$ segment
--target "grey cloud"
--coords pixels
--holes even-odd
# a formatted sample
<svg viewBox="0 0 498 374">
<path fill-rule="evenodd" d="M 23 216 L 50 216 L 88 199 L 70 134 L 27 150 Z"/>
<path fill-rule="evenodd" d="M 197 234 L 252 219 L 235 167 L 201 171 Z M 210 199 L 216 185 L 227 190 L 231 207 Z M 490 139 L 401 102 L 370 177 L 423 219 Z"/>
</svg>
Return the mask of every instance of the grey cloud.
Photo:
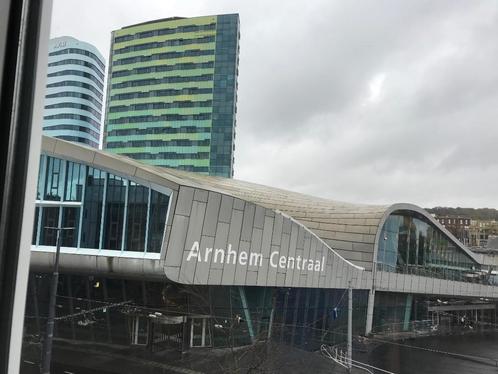
<svg viewBox="0 0 498 374">
<path fill-rule="evenodd" d="M 230 0 L 192 1 L 143 1 L 139 7 L 132 1 L 87 1 L 84 6 L 75 0 L 55 0 L 54 35 L 69 34 L 99 45 L 104 55 L 108 54 L 110 31 L 125 25 L 162 17 L 240 12 L 241 21 L 241 44 L 235 173 L 238 178 L 345 201 L 381 203 L 408 201 L 423 205 L 498 206 L 498 158 L 496 145 L 498 141 L 498 41 L 498 3 L 491 0 L 472 2 L 460 0 L 430 1 L 325 1 L 237 1 Z M 376 100 L 368 101 L 372 80 L 384 76 Z M 66 14 L 73 11 L 81 21 L 77 23 Z"/>
</svg>

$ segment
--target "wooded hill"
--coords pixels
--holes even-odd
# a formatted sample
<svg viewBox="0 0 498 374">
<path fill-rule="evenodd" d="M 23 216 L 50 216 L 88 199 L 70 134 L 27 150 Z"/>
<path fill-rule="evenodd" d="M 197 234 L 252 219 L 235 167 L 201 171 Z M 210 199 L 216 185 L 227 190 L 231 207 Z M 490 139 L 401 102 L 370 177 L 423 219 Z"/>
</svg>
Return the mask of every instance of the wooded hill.
<svg viewBox="0 0 498 374">
<path fill-rule="evenodd" d="M 459 207 L 455 208 L 447 207 L 435 207 L 433 208 L 426 208 L 426 210 L 438 216 L 455 216 L 468 217 L 472 219 L 485 220 L 494 220 L 498 221 L 498 210 L 490 208 L 480 208 L 476 209 L 472 208 L 463 208 Z"/>
</svg>

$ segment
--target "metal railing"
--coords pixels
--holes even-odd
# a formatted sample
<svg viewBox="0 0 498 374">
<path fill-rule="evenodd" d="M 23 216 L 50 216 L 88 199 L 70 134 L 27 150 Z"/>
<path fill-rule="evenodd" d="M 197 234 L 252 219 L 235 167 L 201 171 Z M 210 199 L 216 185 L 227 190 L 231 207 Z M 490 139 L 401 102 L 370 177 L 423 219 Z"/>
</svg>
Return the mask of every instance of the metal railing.
<svg viewBox="0 0 498 374">
<path fill-rule="evenodd" d="M 373 374 L 377 371 L 382 373 L 391 374 L 395 374 L 395 373 L 352 359 L 349 358 L 346 351 L 345 351 L 339 346 L 333 346 L 321 345 L 320 350 L 321 354 L 332 361 L 345 368 L 350 372 L 352 368 L 360 369 L 370 374 Z"/>
<path fill-rule="evenodd" d="M 463 270 L 451 269 L 443 267 L 439 267 L 418 265 L 397 265 L 395 266 L 379 263 L 377 265 L 377 270 L 387 272 L 412 275 L 446 280 L 471 283 L 486 285 L 498 285 L 498 279 L 485 271 L 475 270 Z"/>
</svg>

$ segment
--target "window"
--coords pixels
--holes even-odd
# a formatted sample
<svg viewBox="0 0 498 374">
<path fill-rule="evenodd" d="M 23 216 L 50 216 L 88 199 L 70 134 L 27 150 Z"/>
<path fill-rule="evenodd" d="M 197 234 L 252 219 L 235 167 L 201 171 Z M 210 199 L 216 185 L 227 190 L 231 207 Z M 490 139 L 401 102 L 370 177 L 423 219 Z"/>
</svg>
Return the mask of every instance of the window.
<svg viewBox="0 0 498 374">
<path fill-rule="evenodd" d="M 37 207 L 33 235 L 33 245 L 56 246 L 57 231 L 49 228 L 58 227 L 73 228 L 62 232 L 62 247 L 91 249 L 96 251 L 105 250 L 160 253 L 165 228 L 170 196 L 169 195 L 127 179 L 83 164 L 48 156 L 42 155 L 40 161 L 40 172 L 36 199 L 41 200 L 42 206 Z M 61 201 L 62 204 L 74 202 L 76 206 L 48 207 L 42 204 L 46 201 Z"/>
<path fill-rule="evenodd" d="M 102 70 L 106 69 L 102 61 L 94 54 L 86 50 L 75 48 L 67 48 L 65 49 L 54 52 L 49 53 L 49 56 L 52 56 L 66 54 L 77 54 L 84 55 L 90 57 L 97 62 L 97 63 Z"/>
<path fill-rule="evenodd" d="M 149 79 L 135 80 L 123 81 L 125 82 L 112 84 L 112 89 L 119 89 L 124 88 L 145 86 L 156 85 L 168 83 L 198 82 L 208 81 L 212 80 L 212 74 L 205 74 L 197 76 L 185 76 L 187 77 L 178 76 L 166 77 L 154 79 L 154 78 Z"/>
<path fill-rule="evenodd" d="M 384 225 L 380 237 L 385 239 L 379 241 L 378 262 L 381 268 L 386 271 L 408 272 L 420 271 L 422 275 L 436 276 L 438 274 L 445 279 L 464 280 L 461 273 L 480 266 L 441 231 L 421 217 L 396 213 L 389 216 Z"/>
<path fill-rule="evenodd" d="M 83 99 L 89 101 L 95 105 L 100 111 L 102 106 L 102 105 L 100 101 L 97 100 L 93 97 L 89 95 L 83 93 L 67 91 L 63 91 L 65 92 L 58 92 L 53 94 L 49 94 L 44 97 L 48 98 L 67 97 L 74 97 Z"/>
<path fill-rule="evenodd" d="M 105 202 L 104 240 L 102 247 L 104 249 L 117 250 L 121 250 L 123 232 L 125 208 L 125 196 L 126 188 L 125 181 L 120 177 L 108 173 L 107 184 L 107 188 Z"/>
<path fill-rule="evenodd" d="M 47 173 L 45 183 L 45 192 L 44 199 L 54 201 L 60 201 L 62 197 L 63 184 L 62 169 L 62 160 L 53 158 L 48 158 L 47 162 Z"/>
<path fill-rule="evenodd" d="M 47 88 L 58 87 L 66 86 L 79 87 L 87 89 L 92 92 L 101 100 L 103 99 L 103 96 L 101 92 L 96 88 L 89 84 L 77 81 L 66 80 L 64 81 L 51 83 L 46 86 Z"/>
<path fill-rule="evenodd" d="M 46 207 L 42 209 L 41 232 L 40 245 L 56 246 L 57 231 L 50 228 L 58 227 L 59 219 L 59 207 Z"/>
<path fill-rule="evenodd" d="M 86 179 L 85 190 L 85 194 L 83 208 L 83 212 L 81 244 L 80 246 L 84 248 L 93 248 L 98 249 L 100 242 L 100 231 L 102 212 L 103 197 L 105 181 L 105 173 L 102 171 L 94 168 L 88 167 L 88 171 Z"/>
<path fill-rule="evenodd" d="M 80 213 L 80 208 L 68 207 L 63 207 L 62 210 L 62 227 L 68 229 L 62 231 L 62 236 L 61 245 L 64 247 L 77 247 L 78 233 L 79 229 Z"/>
<path fill-rule="evenodd" d="M 66 65 L 78 65 L 87 67 L 95 71 L 99 77 L 103 80 L 104 78 L 104 73 L 98 68 L 93 64 L 86 61 L 74 59 L 67 59 L 63 60 L 54 62 L 48 64 L 49 67 L 55 66 Z"/>
<path fill-rule="evenodd" d="M 52 109 L 67 108 L 71 108 L 83 110 L 89 112 L 99 119 L 100 119 L 101 115 L 101 113 L 89 106 L 84 104 L 67 102 L 63 102 L 63 103 L 52 104 L 48 105 L 45 106 L 45 109 Z"/>
<path fill-rule="evenodd" d="M 160 193 L 152 190 L 151 192 L 148 231 L 148 245 L 147 252 L 160 253 L 163 238 L 163 234 L 165 230 L 165 221 L 169 203 L 169 196 Z"/>
<path fill-rule="evenodd" d="M 96 129 L 100 128 L 100 124 L 96 121 L 89 117 L 82 115 L 66 113 L 62 113 L 64 114 L 60 114 L 44 116 L 44 120 L 59 119 L 72 119 L 81 121 L 86 122 L 93 125 Z"/>
<path fill-rule="evenodd" d="M 90 79 L 92 81 L 101 89 L 103 89 L 103 84 L 101 80 L 97 78 L 93 75 L 89 73 L 80 71 L 78 70 L 62 70 L 64 71 L 53 72 L 55 73 L 50 73 L 47 75 L 48 77 L 65 76 L 70 75 L 79 76 Z"/>
<path fill-rule="evenodd" d="M 129 251 L 144 251 L 145 241 L 145 235 L 147 224 L 147 215 L 148 205 L 149 189 L 130 181 L 129 183 L 128 196 L 128 209 L 126 219 L 126 238 L 124 250 Z"/>
</svg>

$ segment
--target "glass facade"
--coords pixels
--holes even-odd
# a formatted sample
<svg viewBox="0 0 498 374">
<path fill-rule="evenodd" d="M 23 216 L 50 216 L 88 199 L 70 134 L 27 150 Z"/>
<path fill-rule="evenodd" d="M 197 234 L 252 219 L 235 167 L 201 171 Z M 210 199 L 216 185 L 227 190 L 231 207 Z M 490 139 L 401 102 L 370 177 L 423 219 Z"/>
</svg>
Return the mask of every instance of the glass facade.
<svg viewBox="0 0 498 374">
<path fill-rule="evenodd" d="M 216 62 L 214 71 L 212 125 L 211 142 L 210 163 L 211 167 L 210 174 L 213 175 L 225 176 L 229 175 L 233 168 L 233 160 L 236 117 L 237 85 L 239 45 L 238 24 L 239 20 L 231 15 L 218 16 L 217 24 L 216 55 Z"/>
<path fill-rule="evenodd" d="M 170 195 L 114 174 L 82 164 L 45 155 L 41 155 L 37 195 L 38 205 L 36 209 L 35 226 L 33 232 L 33 244 L 37 246 L 55 246 L 57 237 L 55 227 L 72 228 L 64 231 L 61 243 L 62 247 L 147 253 L 159 253 L 161 249 L 170 199 Z M 60 206 L 47 206 L 51 202 L 60 202 Z"/>
<path fill-rule="evenodd" d="M 421 216 L 417 216 L 412 212 L 403 212 L 399 211 L 392 214 L 388 217 L 383 226 L 379 240 L 377 262 L 379 270 L 414 274 L 456 280 L 472 280 L 472 272 L 479 269 L 479 265 L 440 230 Z"/>
<path fill-rule="evenodd" d="M 207 174 L 228 177 L 233 177 L 233 157 L 235 133 L 239 42 L 239 18 L 237 14 L 228 15 L 164 19 L 126 27 L 113 32 L 105 125 L 104 146 L 108 151 L 128 156 L 148 164 L 175 168 Z"/>
<path fill-rule="evenodd" d="M 405 331 L 420 330 L 428 327 L 427 324 L 428 314 L 427 309 L 426 296 L 422 297 L 416 296 L 409 294 L 396 293 L 376 292 L 373 321 L 373 332 L 380 333 L 389 333 Z"/>
<path fill-rule="evenodd" d="M 469 330 L 468 326 L 475 328 L 484 328 L 489 325 L 494 325 L 496 321 L 495 308 L 480 308 L 483 306 L 482 299 L 474 298 L 459 299 L 453 296 L 445 297 L 440 295 L 436 296 L 387 292 L 376 291 L 372 332 L 387 336 L 409 331 L 414 332 L 421 336 L 437 332 L 443 334 L 460 334 Z"/>
<path fill-rule="evenodd" d="M 256 341 L 266 341 L 270 335 L 272 341 L 310 351 L 317 351 L 321 344 L 340 344 L 346 342 L 347 322 L 347 289 L 282 288 L 223 286 L 189 286 L 167 282 L 158 282 L 62 274 L 59 278 L 56 327 L 56 337 L 86 341 L 134 346 L 139 345 L 147 346 L 152 351 L 172 347 L 182 351 L 197 347 L 221 348 L 246 346 Z M 48 285 L 51 277 L 47 274 L 32 274 L 30 278 L 25 328 L 26 336 L 41 336 L 48 305 Z M 353 320 L 354 334 L 361 334 L 364 330 L 368 291 L 353 290 Z M 86 314 L 77 314 L 78 310 L 93 310 Z"/>
<path fill-rule="evenodd" d="M 43 134 L 70 141 L 82 143 L 98 149 L 100 140 L 104 78 L 104 59 L 94 46 L 71 37 L 60 37 L 49 40 L 49 48 L 48 65 L 43 127 Z"/>
</svg>

